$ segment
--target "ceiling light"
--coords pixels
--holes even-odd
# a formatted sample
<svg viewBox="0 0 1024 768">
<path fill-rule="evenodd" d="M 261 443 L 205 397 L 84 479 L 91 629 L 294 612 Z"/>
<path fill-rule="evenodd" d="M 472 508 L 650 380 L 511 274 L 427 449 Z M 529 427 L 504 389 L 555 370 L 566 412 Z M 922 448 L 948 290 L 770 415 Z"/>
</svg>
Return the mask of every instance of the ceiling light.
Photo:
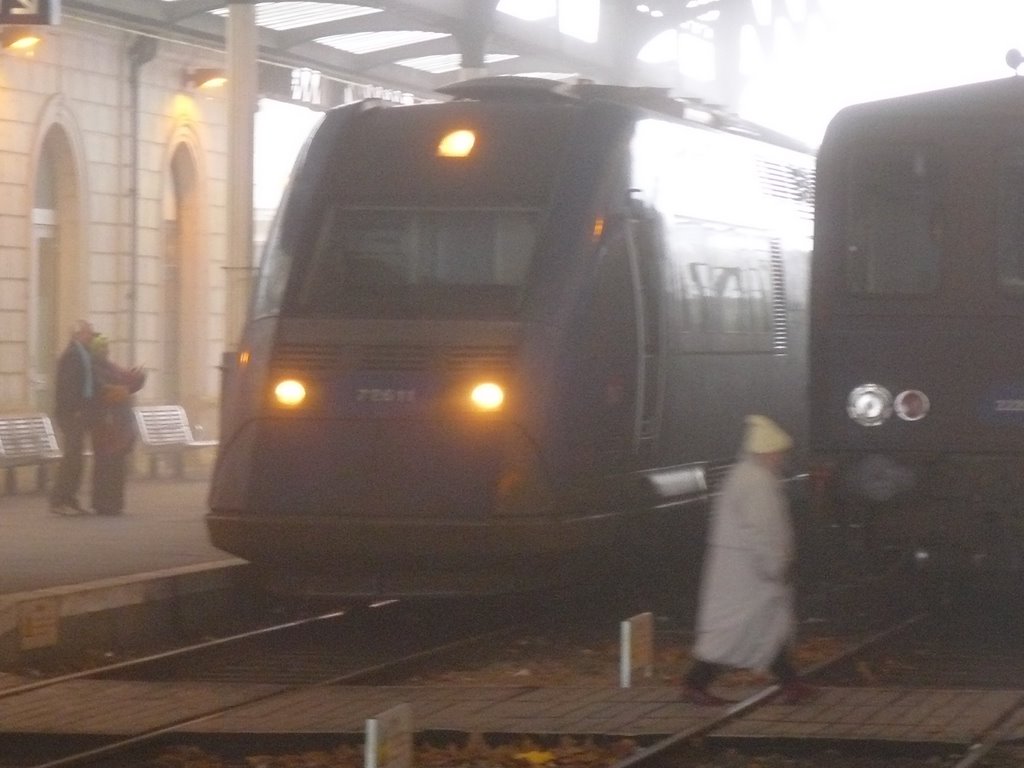
<svg viewBox="0 0 1024 768">
<path fill-rule="evenodd" d="M 183 80 L 184 87 L 192 89 L 207 90 L 212 90 L 223 87 L 227 81 L 227 75 L 225 69 L 215 68 L 186 69 Z"/>
<path fill-rule="evenodd" d="M 41 35 L 29 27 L 19 26 L 14 26 L 3 30 L 2 35 L 2 48 L 17 51 L 27 51 L 32 49 L 42 40 Z"/>
</svg>

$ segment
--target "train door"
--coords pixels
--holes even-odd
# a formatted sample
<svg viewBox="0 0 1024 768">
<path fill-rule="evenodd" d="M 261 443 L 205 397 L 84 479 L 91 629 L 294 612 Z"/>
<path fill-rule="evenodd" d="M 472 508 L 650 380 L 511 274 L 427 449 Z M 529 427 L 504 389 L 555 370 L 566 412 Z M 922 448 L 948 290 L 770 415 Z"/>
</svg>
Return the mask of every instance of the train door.
<svg viewBox="0 0 1024 768">
<path fill-rule="evenodd" d="M 632 442 L 634 453 L 641 465 L 647 465 L 655 457 L 663 402 L 663 333 L 660 294 L 661 287 L 660 264 L 661 245 L 659 223 L 652 210 L 635 203 L 625 226 L 625 241 L 629 262 L 634 299 L 636 346 L 636 387 Z"/>
<path fill-rule="evenodd" d="M 602 472 L 635 469 L 648 464 L 655 453 L 662 398 L 661 328 L 658 277 L 657 225 L 655 220 L 638 210 L 635 215 L 611 217 L 606 223 L 597 254 L 598 264 L 592 301 L 583 323 L 585 330 L 579 379 L 586 394 L 580 398 L 573 432 L 579 447 L 592 455 L 591 463 Z"/>
</svg>

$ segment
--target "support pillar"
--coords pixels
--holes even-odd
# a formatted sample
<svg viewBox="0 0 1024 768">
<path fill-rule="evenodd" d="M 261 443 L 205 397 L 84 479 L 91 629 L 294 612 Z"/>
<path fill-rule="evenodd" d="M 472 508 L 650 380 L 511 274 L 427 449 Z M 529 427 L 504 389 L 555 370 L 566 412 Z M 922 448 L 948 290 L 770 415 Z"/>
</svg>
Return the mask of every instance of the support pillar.
<svg viewBox="0 0 1024 768">
<path fill-rule="evenodd" d="M 740 42 L 742 26 L 751 18 L 747 7 L 736 4 L 723 4 L 721 14 L 715 26 L 715 60 L 716 76 L 715 89 L 717 102 L 731 111 L 737 112 L 746 82 L 740 70 Z"/>
<path fill-rule="evenodd" d="M 460 80 L 466 80 L 486 75 L 486 68 L 484 57 L 486 42 L 492 31 L 497 0 L 465 0 L 463 22 L 457 34 L 461 58 Z"/>
<path fill-rule="evenodd" d="M 255 7 L 251 0 L 233 0 L 229 5 L 227 38 L 228 89 L 227 251 L 226 270 L 225 345 L 230 350 L 238 343 L 244 324 L 254 271 L 253 250 L 253 187 L 254 119 L 257 95 L 257 31 L 255 21 Z"/>
</svg>

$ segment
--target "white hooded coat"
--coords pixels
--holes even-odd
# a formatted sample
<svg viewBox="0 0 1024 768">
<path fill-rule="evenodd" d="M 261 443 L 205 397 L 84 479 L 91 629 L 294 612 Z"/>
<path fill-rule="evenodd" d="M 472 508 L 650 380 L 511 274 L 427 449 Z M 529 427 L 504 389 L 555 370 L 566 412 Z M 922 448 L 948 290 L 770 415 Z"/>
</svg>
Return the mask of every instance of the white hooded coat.
<svg viewBox="0 0 1024 768">
<path fill-rule="evenodd" d="M 708 540 L 703 564 L 694 654 L 698 659 L 719 664 L 762 671 L 768 669 L 781 650 L 794 640 L 796 625 L 791 571 L 795 554 L 794 538 L 787 503 L 778 476 L 749 456 L 742 459 L 729 474 L 712 508 Z"/>
</svg>

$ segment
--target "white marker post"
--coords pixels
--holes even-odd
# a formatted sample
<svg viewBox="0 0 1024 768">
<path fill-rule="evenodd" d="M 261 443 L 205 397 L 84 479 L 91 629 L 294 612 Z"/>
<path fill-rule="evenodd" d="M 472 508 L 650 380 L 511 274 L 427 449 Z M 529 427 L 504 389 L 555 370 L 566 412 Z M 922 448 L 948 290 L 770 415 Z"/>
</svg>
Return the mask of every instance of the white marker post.
<svg viewBox="0 0 1024 768">
<path fill-rule="evenodd" d="M 620 687 L 627 688 L 631 686 L 632 671 L 644 667 L 644 676 L 648 678 L 652 676 L 654 655 L 653 640 L 654 634 L 653 613 L 645 612 L 620 623 Z"/>
<path fill-rule="evenodd" d="M 364 768 L 413 768 L 413 743 L 412 712 L 409 704 L 400 704 L 366 721 L 366 735 L 364 751 Z"/>
</svg>

